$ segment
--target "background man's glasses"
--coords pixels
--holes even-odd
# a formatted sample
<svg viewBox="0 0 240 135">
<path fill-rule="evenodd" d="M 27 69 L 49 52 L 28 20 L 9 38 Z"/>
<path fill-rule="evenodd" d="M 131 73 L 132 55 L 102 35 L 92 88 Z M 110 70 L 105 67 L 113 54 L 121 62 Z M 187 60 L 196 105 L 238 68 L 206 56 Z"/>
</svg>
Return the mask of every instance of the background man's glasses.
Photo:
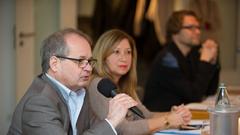
<svg viewBox="0 0 240 135">
<path fill-rule="evenodd" d="M 63 56 L 55 56 L 58 58 L 66 59 L 71 60 L 77 62 L 78 62 L 78 66 L 81 68 L 83 68 L 87 66 L 88 63 L 92 68 L 95 64 L 96 64 L 97 60 L 92 58 L 88 59 L 81 59 L 71 58 Z"/>
<path fill-rule="evenodd" d="M 187 26 L 182 26 L 182 29 L 188 29 L 193 31 L 194 30 L 201 30 L 201 27 L 199 26 L 194 25 L 191 25 Z"/>
</svg>

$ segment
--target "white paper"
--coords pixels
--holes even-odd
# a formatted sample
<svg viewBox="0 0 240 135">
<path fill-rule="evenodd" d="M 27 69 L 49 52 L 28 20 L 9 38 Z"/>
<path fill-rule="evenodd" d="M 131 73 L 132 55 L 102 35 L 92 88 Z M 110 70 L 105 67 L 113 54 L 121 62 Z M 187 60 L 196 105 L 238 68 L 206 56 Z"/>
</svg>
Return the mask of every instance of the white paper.
<svg viewBox="0 0 240 135">
<path fill-rule="evenodd" d="M 173 129 L 170 129 L 166 130 L 162 130 L 155 133 L 153 134 L 156 135 L 199 135 L 201 134 L 201 130 L 200 129 L 198 130 L 185 130 Z M 209 126 L 209 121 L 203 120 L 190 120 L 192 121 L 188 124 L 191 125 L 202 125 Z"/>
<path fill-rule="evenodd" d="M 154 135 L 200 135 L 201 134 L 201 130 L 184 130 L 174 129 L 170 129 L 168 130 L 164 130 L 156 132 Z"/>
</svg>

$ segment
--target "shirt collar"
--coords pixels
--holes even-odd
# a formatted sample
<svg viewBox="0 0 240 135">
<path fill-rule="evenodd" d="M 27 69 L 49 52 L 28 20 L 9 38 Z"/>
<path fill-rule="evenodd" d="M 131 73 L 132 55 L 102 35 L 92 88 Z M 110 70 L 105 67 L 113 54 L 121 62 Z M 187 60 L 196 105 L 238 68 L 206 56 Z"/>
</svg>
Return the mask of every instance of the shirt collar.
<svg viewBox="0 0 240 135">
<path fill-rule="evenodd" d="M 51 81 L 57 86 L 63 96 L 66 101 L 68 101 L 69 96 L 71 95 L 75 95 L 80 96 L 80 95 L 85 94 L 85 89 L 83 88 L 76 91 L 73 91 L 67 87 L 57 80 L 48 74 L 46 72 L 46 75 L 50 80 Z"/>
</svg>

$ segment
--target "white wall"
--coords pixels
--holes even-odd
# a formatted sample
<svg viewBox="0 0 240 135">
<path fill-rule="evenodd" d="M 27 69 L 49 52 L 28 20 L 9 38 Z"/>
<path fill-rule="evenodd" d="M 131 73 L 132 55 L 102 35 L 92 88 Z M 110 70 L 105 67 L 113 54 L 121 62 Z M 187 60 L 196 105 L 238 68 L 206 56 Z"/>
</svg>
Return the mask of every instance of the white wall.
<svg viewBox="0 0 240 135">
<path fill-rule="evenodd" d="M 60 29 L 62 29 L 67 27 L 76 28 L 77 13 L 76 4 L 76 0 L 50 0 L 52 1 L 46 0 L 35 0 L 34 9 L 35 7 L 35 34 L 36 32 L 35 43 L 35 73 L 36 75 L 40 73 L 41 73 L 41 62 L 40 53 L 41 43 L 47 36 Z"/>
<path fill-rule="evenodd" d="M 59 21 L 60 19 L 60 4 L 59 0 L 35 0 L 34 3 L 35 3 L 34 6 L 35 11 L 34 16 L 35 27 L 34 27 L 36 35 L 35 36 L 35 73 L 36 75 L 41 73 L 41 61 L 40 54 L 41 42 L 48 36 L 52 33 L 60 29 L 60 25 L 61 25 Z"/>
<path fill-rule="evenodd" d="M 237 4 L 238 9 L 237 7 L 238 12 L 237 10 L 238 14 L 238 25 L 237 32 L 238 30 L 237 41 L 237 49 L 238 47 L 237 54 L 237 59 L 238 57 L 237 63 L 237 67 L 239 67 L 238 71 L 239 69 L 240 71 L 240 7 L 239 9 L 240 5 L 240 0 L 238 0 L 238 6 Z M 239 82 L 240 84 L 240 79 Z"/>
<path fill-rule="evenodd" d="M 9 126 L 12 113 L 15 106 L 15 59 L 14 38 L 14 32 L 13 34 L 15 19 L 15 0 L 0 0 L 0 52 L 0 104 L 0 134 L 2 135 L 6 134 L 7 131 Z"/>
<path fill-rule="evenodd" d="M 239 90 L 240 88 L 240 67 L 239 63 L 240 59 L 240 52 L 237 53 L 237 45 L 240 46 L 239 43 L 239 39 L 240 33 L 239 29 L 240 25 L 240 15 L 239 8 L 240 4 L 240 0 L 228 0 L 230 1 L 222 0 L 218 0 L 219 7 L 221 18 L 221 31 L 219 35 L 220 35 L 220 56 L 222 69 L 221 72 L 221 77 L 220 81 L 225 83 L 226 84 L 231 88 L 228 89 L 236 90 L 234 89 Z"/>
<path fill-rule="evenodd" d="M 232 0 L 228 1 L 224 0 L 220 0 L 218 1 L 220 14 L 221 22 L 220 43 L 220 51 L 221 57 L 220 55 L 221 60 L 222 68 L 228 70 L 235 68 L 236 61 L 236 36 L 237 16 L 237 10 L 236 1 L 238 0 Z M 226 54 L 227 52 L 227 56 Z"/>
</svg>

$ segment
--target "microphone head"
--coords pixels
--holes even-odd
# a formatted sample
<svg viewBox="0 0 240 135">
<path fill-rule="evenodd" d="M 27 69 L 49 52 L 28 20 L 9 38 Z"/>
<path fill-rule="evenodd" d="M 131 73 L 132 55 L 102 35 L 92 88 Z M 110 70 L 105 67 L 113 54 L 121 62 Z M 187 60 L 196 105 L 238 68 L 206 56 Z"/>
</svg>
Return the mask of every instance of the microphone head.
<svg viewBox="0 0 240 135">
<path fill-rule="evenodd" d="M 102 78 L 104 79 L 100 80 L 97 87 L 98 91 L 106 97 L 114 97 L 115 95 L 115 91 L 117 88 L 115 84 L 109 79 L 107 78 Z"/>
</svg>

